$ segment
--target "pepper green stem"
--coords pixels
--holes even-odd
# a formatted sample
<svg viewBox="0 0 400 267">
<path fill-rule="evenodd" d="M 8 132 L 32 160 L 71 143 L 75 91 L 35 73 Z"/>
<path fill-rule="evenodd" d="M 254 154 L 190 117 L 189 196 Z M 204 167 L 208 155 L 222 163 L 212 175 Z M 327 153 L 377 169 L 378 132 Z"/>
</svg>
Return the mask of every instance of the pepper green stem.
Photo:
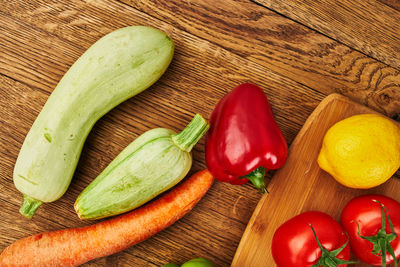
<svg viewBox="0 0 400 267">
<path fill-rule="evenodd" d="M 43 203 L 42 201 L 38 200 L 24 194 L 24 198 L 23 203 L 19 211 L 20 211 L 21 214 L 27 218 L 31 219 L 36 212 L 37 210 Z"/>
<path fill-rule="evenodd" d="M 196 114 L 191 121 L 184 130 L 181 131 L 181 132 L 174 135 L 172 137 L 173 142 L 182 150 L 188 152 L 190 152 L 194 146 L 201 138 L 207 131 L 209 129 L 209 125 L 205 119 L 199 114 Z"/>
<path fill-rule="evenodd" d="M 239 178 L 245 178 L 251 181 L 254 186 L 262 193 L 269 193 L 266 188 L 264 181 L 264 177 L 266 172 L 266 169 L 262 167 L 259 167 L 253 171 L 249 174 L 241 177 Z"/>
</svg>

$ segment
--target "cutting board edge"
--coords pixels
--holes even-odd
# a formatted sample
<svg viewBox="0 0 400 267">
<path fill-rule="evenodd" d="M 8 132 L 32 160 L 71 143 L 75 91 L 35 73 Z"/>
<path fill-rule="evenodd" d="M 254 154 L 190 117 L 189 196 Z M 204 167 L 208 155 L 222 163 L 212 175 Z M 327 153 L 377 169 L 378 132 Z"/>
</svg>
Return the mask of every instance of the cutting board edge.
<svg viewBox="0 0 400 267">
<path fill-rule="evenodd" d="M 330 104 L 337 101 L 342 101 L 350 103 L 355 106 L 362 109 L 372 113 L 379 113 L 359 103 L 357 103 L 346 97 L 336 93 L 334 93 L 325 97 L 318 105 L 310 115 L 299 132 L 296 136 L 289 149 L 289 154 L 293 146 L 294 148 L 301 138 L 309 129 L 314 122 L 314 119 Z M 259 213 L 268 197 L 268 194 L 264 194 L 258 203 L 246 227 L 238 246 L 232 262 L 230 266 L 238 266 L 237 262 L 241 256 L 242 251 L 245 251 L 242 249 L 248 242 L 248 236 L 257 218 Z M 273 184 L 274 179 L 272 177 L 272 180 L 268 186 L 268 190 Z M 278 174 L 278 171 L 274 176 Z"/>
<path fill-rule="evenodd" d="M 351 101 L 351 100 L 337 93 L 334 93 L 327 96 L 323 99 L 309 116 L 292 143 L 291 148 L 295 144 L 300 140 L 302 135 L 306 132 L 314 120 L 320 113 L 325 107 L 325 106 L 334 101 Z M 240 241 L 232 262 L 231 266 L 235 266 L 235 264 L 243 250 L 242 249 L 247 240 L 247 236 L 249 232 L 248 229 L 251 229 L 262 207 L 268 196 L 268 194 L 264 194 L 258 203 L 248 223 Z M 272 177 L 272 181 L 268 186 L 269 189 L 274 180 Z M 290 147 L 289 152 L 290 154 Z"/>
</svg>

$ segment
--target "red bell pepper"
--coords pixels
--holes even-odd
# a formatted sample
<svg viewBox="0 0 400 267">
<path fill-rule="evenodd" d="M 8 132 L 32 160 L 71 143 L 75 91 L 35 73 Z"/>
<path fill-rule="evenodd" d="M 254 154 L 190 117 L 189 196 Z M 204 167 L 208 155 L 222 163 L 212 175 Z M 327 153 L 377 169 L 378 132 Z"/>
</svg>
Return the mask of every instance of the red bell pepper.
<svg viewBox="0 0 400 267">
<path fill-rule="evenodd" d="M 268 101 L 261 88 L 252 84 L 246 83 L 238 86 L 222 98 L 216 106 L 210 118 L 210 128 L 207 134 L 205 155 L 207 167 L 216 179 L 233 184 L 243 184 L 250 180 L 261 192 L 266 192 L 264 181 L 264 176 L 267 170 L 272 169 L 277 169 L 283 166 L 286 160 L 288 152 L 287 144 L 277 124 L 274 119 L 272 111 Z"/>
</svg>

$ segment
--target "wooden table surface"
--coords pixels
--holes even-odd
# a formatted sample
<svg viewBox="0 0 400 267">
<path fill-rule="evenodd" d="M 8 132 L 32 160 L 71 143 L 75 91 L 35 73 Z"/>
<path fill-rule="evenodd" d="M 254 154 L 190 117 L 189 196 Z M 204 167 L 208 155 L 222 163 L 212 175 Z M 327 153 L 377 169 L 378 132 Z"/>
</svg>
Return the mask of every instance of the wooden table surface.
<svg viewBox="0 0 400 267">
<path fill-rule="evenodd" d="M 214 106 L 223 95 L 240 83 L 253 82 L 262 87 L 270 101 L 278 123 L 290 144 L 311 112 L 326 95 L 334 92 L 339 93 L 398 120 L 400 115 L 400 2 L 396 0 L 339 0 L 335 1 L 287 0 L 238 0 L 143 1 L 125 0 L 118 1 L 96 0 L 46 1 L 0 0 L 0 149 L 2 158 L 0 165 L 0 251 L 17 239 L 40 232 L 86 225 L 93 223 L 79 220 L 72 207 L 77 196 L 123 148 L 144 131 L 157 127 L 166 127 L 175 130 L 182 129 L 195 113 L 201 113 L 208 119 Z M 18 212 L 22 196 L 13 186 L 12 173 L 15 161 L 26 134 L 56 84 L 71 65 L 89 46 L 102 36 L 118 28 L 129 25 L 148 25 L 161 29 L 171 36 L 177 46 L 174 59 L 169 69 L 157 83 L 139 95 L 123 103 L 99 120 L 88 137 L 72 183 L 65 195 L 56 202 L 43 205 L 32 220 L 24 219 Z M 172 226 L 144 242 L 115 255 L 89 262 L 85 266 L 159 266 L 168 262 L 181 263 L 195 257 L 207 257 L 220 266 L 229 266 L 247 223 L 261 195 L 250 185 L 237 186 L 216 182 L 208 193 L 193 211 Z M 204 139 L 195 147 L 192 172 L 205 168 Z M 266 179 L 273 177 L 270 171 Z"/>
</svg>

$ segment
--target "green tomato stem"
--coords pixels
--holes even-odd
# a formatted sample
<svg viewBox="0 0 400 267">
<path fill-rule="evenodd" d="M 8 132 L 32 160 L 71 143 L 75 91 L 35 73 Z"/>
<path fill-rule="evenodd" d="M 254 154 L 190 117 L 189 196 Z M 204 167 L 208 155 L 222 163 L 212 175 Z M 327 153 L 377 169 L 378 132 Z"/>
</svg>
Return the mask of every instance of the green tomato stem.
<svg viewBox="0 0 400 267">
<path fill-rule="evenodd" d="M 393 248 L 390 243 L 392 241 L 397 238 L 397 234 L 394 232 L 394 228 L 388 212 L 385 206 L 377 200 L 372 200 L 379 204 L 381 208 L 382 216 L 382 224 L 381 228 L 376 235 L 372 236 L 362 236 L 360 233 L 359 225 L 357 221 L 358 232 L 358 236 L 363 239 L 367 240 L 373 244 L 373 249 L 371 253 L 378 256 L 381 256 L 382 265 L 383 267 L 387 266 L 387 262 L 386 255 L 387 252 L 392 256 L 394 261 L 395 267 L 398 265 L 398 261 L 395 255 Z M 386 232 L 386 218 L 387 218 L 391 231 L 388 235 Z"/>
<path fill-rule="evenodd" d="M 323 247 L 318 238 L 314 229 L 311 224 L 309 224 L 317 243 L 321 251 L 321 256 L 317 262 L 317 263 L 311 266 L 312 267 L 317 267 L 321 266 L 326 267 L 336 267 L 342 264 L 352 264 L 359 263 L 356 261 L 347 261 L 336 258 L 336 257 L 347 245 L 349 241 L 347 239 L 346 243 L 337 249 L 330 251 Z"/>
<path fill-rule="evenodd" d="M 201 138 L 207 131 L 209 129 L 209 125 L 205 119 L 199 114 L 196 114 L 192 120 L 187 126 L 186 128 L 179 133 L 172 136 L 172 139 L 175 144 L 182 150 L 188 152 L 190 152 L 194 146 Z"/>
</svg>

